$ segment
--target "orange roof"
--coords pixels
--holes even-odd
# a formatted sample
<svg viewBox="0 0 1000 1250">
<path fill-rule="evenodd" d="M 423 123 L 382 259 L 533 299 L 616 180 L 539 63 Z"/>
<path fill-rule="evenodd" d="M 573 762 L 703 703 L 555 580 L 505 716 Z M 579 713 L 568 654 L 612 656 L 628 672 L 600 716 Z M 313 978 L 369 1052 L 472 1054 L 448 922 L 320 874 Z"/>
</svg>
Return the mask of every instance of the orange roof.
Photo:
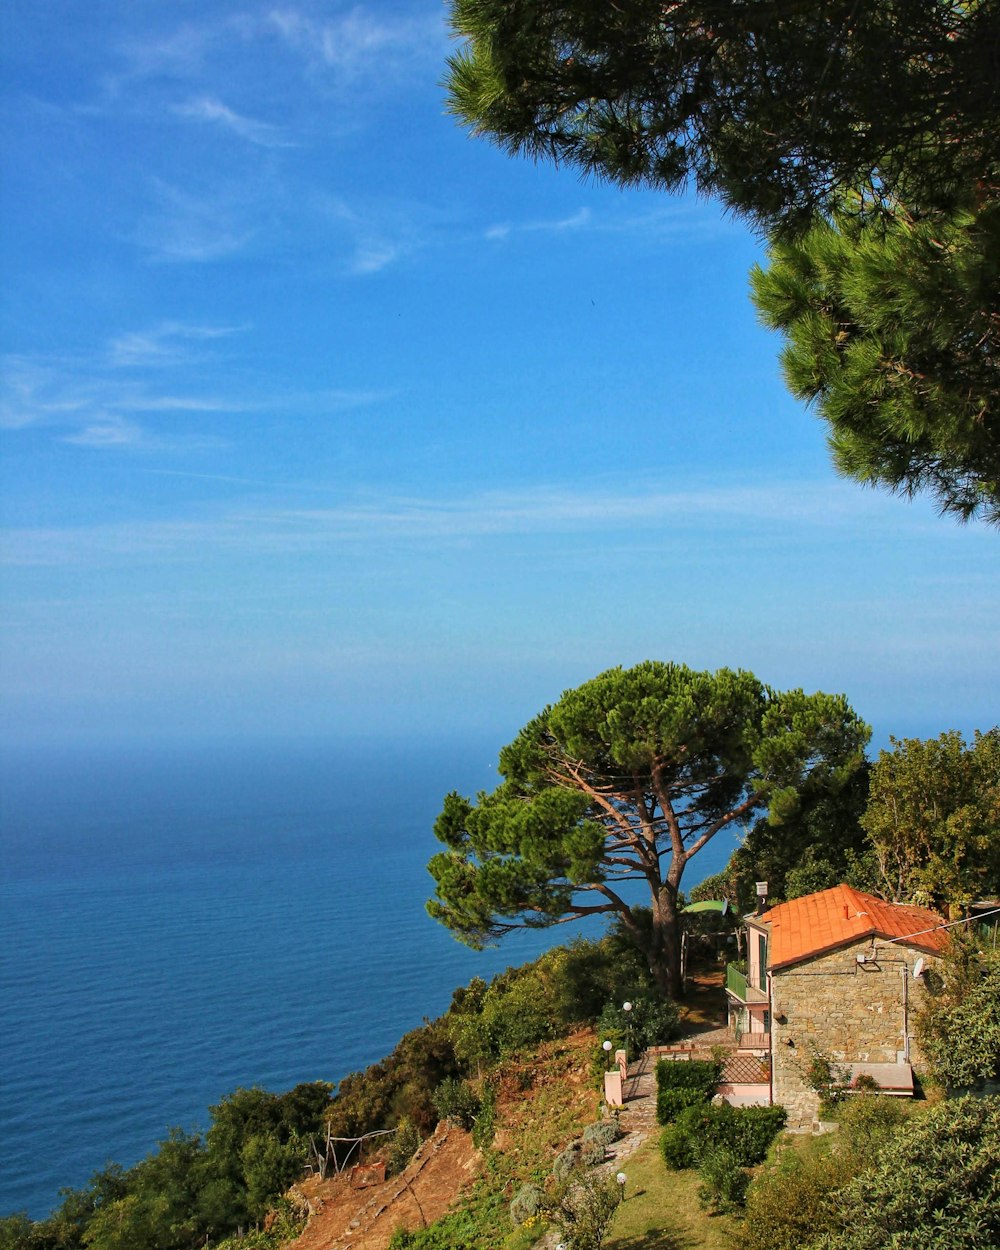
<svg viewBox="0 0 1000 1250">
<path fill-rule="evenodd" d="M 943 919 L 932 911 L 918 907 L 889 903 L 843 884 L 824 891 L 804 896 L 776 906 L 753 918 L 752 923 L 764 926 L 770 931 L 769 953 L 770 967 L 775 970 L 870 936 L 891 939 L 906 939 L 906 944 L 933 953 L 940 953 L 948 941 Z"/>
</svg>

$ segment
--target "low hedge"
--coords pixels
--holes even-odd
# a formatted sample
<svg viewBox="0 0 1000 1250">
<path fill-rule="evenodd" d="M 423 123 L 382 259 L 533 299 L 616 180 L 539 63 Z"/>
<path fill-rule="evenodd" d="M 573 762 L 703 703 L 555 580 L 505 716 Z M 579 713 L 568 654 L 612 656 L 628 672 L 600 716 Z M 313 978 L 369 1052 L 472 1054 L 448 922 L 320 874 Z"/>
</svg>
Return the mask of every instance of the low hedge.
<svg viewBox="0 0 1000 1250">
<path fill-rule="evenodd" d="M 729 1152 L 739 1167 L 752 1167 L 763 1161 L 774 1138 L 784 1125 L 787 1117 L 784 1108 L 779 1106 L 736 1108 L 723 1102 L 718 1106 L 707 1104 L 686 1108 L 664 1131 L 660 1142 L 661 1153 L 667 1166 L 674 1170 L 698 1166 L 711 1150 Z"/>
<path fill-rule="evenodd" d="M 674 1121 L 686 1108 L 707 1102 L 713 1097 L 721 1075 L 722 1065 L 711 1061 L 671 1061 L 662 1059 L 656 1064 L 657 1100 L 657 1119 L 660 1124 L 668 1124 Z"/>
</svg>

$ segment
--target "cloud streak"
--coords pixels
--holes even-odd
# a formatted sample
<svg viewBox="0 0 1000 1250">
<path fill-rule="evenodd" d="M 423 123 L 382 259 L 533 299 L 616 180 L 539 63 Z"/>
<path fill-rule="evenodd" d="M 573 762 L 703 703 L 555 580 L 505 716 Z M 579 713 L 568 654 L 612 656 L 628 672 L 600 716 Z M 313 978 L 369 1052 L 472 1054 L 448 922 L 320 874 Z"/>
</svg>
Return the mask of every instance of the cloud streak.
<svg viewBox="0 0 1000 1250">
<path fill-rule="evenodd" d="M 245 412 L 250 405 L 234 397 L 153 387 L 153 381 L 170 363 L 180 367 L 182 355 L 169 361 L 155 347 L 155 336 L 144 345 L 128 344 L 123 351 L 131 375 L 143 364 L 154 372 L 154 378 L 122 377 L 118 353 L 123 344 L 117 339 L 105 355 L 115 361 L 106 372 L 100 361 L 12 356 L 4 358 L 0 386 L 0 429 L 12 431 L 38 426 L 58 430 L 64 440 L 83 446 L 112 448 L 140 444 L 140 426 L 129 418 L 139 414 L 212 414 Z"/>
<path fill-rule="evenodd" d="M 107 347 L 107 361 L 113 366 L 140 368 L 172 366 L 195 359 L 191 349 L 191 344 L 207 344 L 232 337 L 246 331 L 246 326 L 219 326 L 165 322 L 149 330 L 125 332 L 112 338 Z"/>
<path fill-rule="evenodd" d="M 741 232 L 743 227 L 724 216 L 715 204 L 698 203 L 692 204 L 677 201 L 640 213 L 626 212 L 595 215 L 588 207 L 582 207 L 574 213 L 561 218 L 495 223 L 482 230 L 482 238 L 499 244 L 520 236 L 539 234 L 582 234 L 635 236 L 644 240 L 673 242 L 714 238 L 734 231 Z"/>
<path fill-rule="evenodd" d="M 359 7 L 326 19 L 317 19 L 294 7 L 280 7 L 271 10 L 264 25 L 304 60 L 312 74 L 336 88 L 356 90 L 362 81 L 370 88 L 384 89 L 386 84 L 397 86 L 421 74 L 423 64 L 441 64 L 447 37 L 443 19 L 437 14 L 411 18 L 384 15 Z"/>
<path fill-rule="evenodd" d="M 850 536 L 900 532 L 899 501 L 871 493 L 860 508 L 856 488 L 836 483 L 771 482 L 749 487 L 736 484 L 693 487 L 676 491 L 636 490 L 632 484 L 567 490 L 540 489 L 507 493 L 493 492 L 442 499 L 403 497 L 374 500 L 358 497 L 330 507 L 306 508 L 286 503 L 268 506 L 252 500 L 192 519 L 69 528 L 13 530 L 8 539 L 5 561 L 15 565 L 99 564 L 150 558 L 180 561 L 199 560 L 212 551 L 229 555 L 291 554 L 345 546 L 385 546 L 440 549 L 442 545 L 515 536 L 555 537 L 560 535 L 641 533 L 645 541 L 659 534 L 739 530 L 741 534 L 762 533 L 771 543 L 777 534 L 792 542 L 808 533 L 839 533 Z M 910 518 L 905 532 L 912 538 L 924 533 L 947 540 L 941 522 L 921 515 Z M 240 483 L 240 479 L 218 476 L 221 481 Z"/>
<path fill-rule="evenodd" d="M 153 204 L 140 218 L 131 240 L 145 250 L 151 260 L 168 263 L 177 262 L 202 263 L 220 260 L 243 250 L 257 232 L 249 223 L 255 193 L 244 188 L 215 188 L 209 192 L 202 193 L 155 178 L 150 183 Z"/>
<path fill-rule="evenodd" d="M 182 118 L 215 125 L 254 145 L 269 148 L 276 148 L 297 146 L 294 142 L 283 135 L 279 127 L 272 124 L 242 115 L 215 98 L 205 96 L 174 107 L 174 112 Z"/>
<path fill-rule="evenodd" d="M 0 359 L 0 428 L 10 436 L 33 427 L 46 430 L 61 442 L 93 450 L 121 451 L 186 450 L 223 445 L 218 437 L 182 431 L 164 423 L 171 418 L 236 416 L 259 412 L 325 416 L 368 407 L 396 397 L 396 391 L 383 388 L 319 388 L 310 391 L 281 386 L 277 381 L 264 393 L 248 379 L 234 386 L 219 385 L 220 367 L 245 356 L 246 346 L 234 347 L 249 326 L 166 321 L 150 328 L 114 334 L 90 356 L 33 356 L 12 354 Z M 204 384 L 206 376 L 211 377 L 211 391 Z M 158 428 L 151 428 L 157 418 L 162 418 Z"/>
</svg>

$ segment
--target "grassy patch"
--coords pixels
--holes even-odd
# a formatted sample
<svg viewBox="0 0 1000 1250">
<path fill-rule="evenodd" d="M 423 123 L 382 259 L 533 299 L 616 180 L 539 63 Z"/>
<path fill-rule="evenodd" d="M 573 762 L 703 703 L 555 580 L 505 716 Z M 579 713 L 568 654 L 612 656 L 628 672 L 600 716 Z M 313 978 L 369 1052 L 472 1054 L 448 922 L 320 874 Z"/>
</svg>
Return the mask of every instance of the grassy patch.
<svg viewBox="0 0 1000 1250">
<path fill-rule="evenodd" d="M 734 1221 L 725 1216 L 710 1216 L 700 1209 L 697 1193 L 700 1180 L 697 1171 L 669 1172 L 659 1155 L 654 1134 L 638 1152 L 622 1165 L 627 1178 L 625 1201 L 619 1206 L 606 1250 L 732 1250 Z"/>
</svg>

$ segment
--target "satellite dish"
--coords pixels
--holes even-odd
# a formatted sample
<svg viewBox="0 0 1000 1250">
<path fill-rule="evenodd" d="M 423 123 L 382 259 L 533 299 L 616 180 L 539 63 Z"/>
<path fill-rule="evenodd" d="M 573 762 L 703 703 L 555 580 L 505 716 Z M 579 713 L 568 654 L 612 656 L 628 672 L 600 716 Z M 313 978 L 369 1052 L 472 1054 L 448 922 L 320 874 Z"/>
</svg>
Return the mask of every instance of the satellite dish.
<svg viewBox="0 0 1000 1250">
<path fill-rule="evenodd" d="M 926 960 L 922 957 L 918 958 L 913 968 L 913 978 L 919 978 L 926 970 Z"/>
</svg>

